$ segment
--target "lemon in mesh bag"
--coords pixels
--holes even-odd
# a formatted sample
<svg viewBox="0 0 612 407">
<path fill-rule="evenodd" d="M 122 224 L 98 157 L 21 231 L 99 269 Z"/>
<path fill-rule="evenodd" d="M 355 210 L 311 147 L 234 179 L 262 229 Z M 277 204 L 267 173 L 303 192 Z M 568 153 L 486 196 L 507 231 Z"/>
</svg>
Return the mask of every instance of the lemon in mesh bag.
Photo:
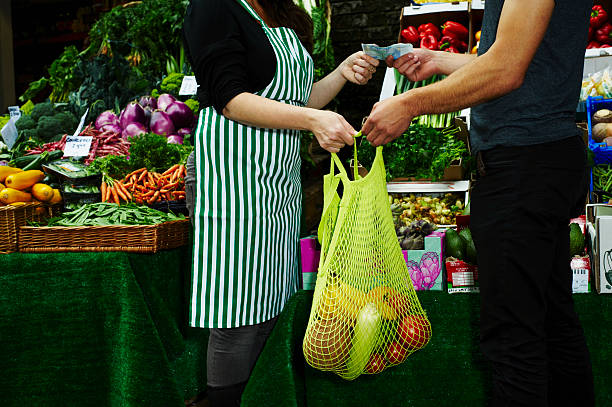
<svg viewBox="0 0 612 407">
<path fill-rule="evenodd" d="M 351 381 L 363 373 L 373 374 L 403 362 L 409 355 L 427 344 L 431 336 L 431 326 L 418 300 L 400 247 L 397 240 L 386 189 L 385 170 L 382 155 L 382 147 L 378 147 L 370 172 L 363 178 L 358 176 L 355 146 L 354 180 L 350 180 L 339 158 L 333 153 L 330 173 L 324 177 L 324 206 L 318 234 L 322 250 L 313 303 L 303 344 L 305 360 L 316 369 L 333 372 Z M 342 197 L 337 193 L 341 181 L 343 188 Z M 336 165 L 339 173 L 335 174 Z"/>
</svg>

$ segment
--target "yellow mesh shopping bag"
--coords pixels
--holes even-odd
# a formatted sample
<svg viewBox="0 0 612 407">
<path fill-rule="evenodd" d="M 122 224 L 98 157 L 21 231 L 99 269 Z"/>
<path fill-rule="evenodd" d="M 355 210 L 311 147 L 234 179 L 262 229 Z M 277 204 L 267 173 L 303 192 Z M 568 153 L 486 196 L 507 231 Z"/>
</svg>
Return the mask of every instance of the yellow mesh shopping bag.
<svg viewBox="0 0 612 407">
<path fill-rule="evenodd" d="M 318 234 L 322 250 L 310 316 L 303 344 L 305 360 L 316 369 L 331 371 L 348 380 L 354 379 L 363 373 L 378 373 L 387 367 L 401 363 L 412 353 L 426 345 L 431 337 L 431 326 L 418 300 L 396 235 L 386 188 L 386 177 L 382 154 L 382 147 L 378 147 L 370 172 L 362 179 L 357 173 L 357 162 L 355 145 L 354 180 L 350 180 L 339 158 L 333 153 L 330 173 L 324 177 L 324 206 Z M 343 188 L 342 196 L 337 192 L 341 181 Z M 336 165 L 339 173 L 335 174 Z"/>
</svg>

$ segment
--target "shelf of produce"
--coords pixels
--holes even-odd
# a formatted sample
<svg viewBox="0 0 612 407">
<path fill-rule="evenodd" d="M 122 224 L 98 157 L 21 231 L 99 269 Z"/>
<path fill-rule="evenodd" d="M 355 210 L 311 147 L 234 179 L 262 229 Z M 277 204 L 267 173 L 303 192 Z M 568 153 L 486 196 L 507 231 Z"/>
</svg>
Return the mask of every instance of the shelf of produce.
<svg viewBox="0 0 612 407">
<path fill-rule="evenodd" d="M 469 191 L 471 184 L 469 180 L 462 180 L 458 181 L 438 182 L 419 181 L 397 182 L 391 182 L 387 183 L 387 192 L 392 193 L 443 193 L 447 192 L 458 193 L 465 193 L 465 202 L 467 202 L 469 198 Z"/>
</svg>

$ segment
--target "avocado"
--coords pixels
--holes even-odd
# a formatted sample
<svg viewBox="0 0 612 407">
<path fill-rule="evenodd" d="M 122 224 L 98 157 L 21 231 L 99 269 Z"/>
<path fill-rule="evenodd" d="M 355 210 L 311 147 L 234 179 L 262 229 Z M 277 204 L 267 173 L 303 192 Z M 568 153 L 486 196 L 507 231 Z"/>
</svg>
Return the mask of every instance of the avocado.
<svg viewBox="0 0 612 407">
<path fill-rule="evenodd" d="M 460 231 L 458 235 L 463 241 L 465 245 L 465 253 L 466 259 L 465 259 L 468 263 L 475 264 L 477 263 L 476 256 L 476 250 L 475 245 L 472 238 L 471 232 L 469 228 L 465 228 Z"/>
<path fill-rule="evenodd" d="M 446 257 L 452 257 L 456 258 L 460 260 L 464 260 L 466 256 L 465 255 L 465 244 L 464 240 L 460 237 L 454 229 L 447 229 L 445 233 L 445 247 Z"/>
<path fill-rule="evenodd" d="M 571 223 L 569 226 L 569 235 L 570 241 L 569 245 L 570 249 L 570 257 L 573 257 L 575 255 L 582 255 L 584 252 L 585 242 L 585 238 L 583 233 L 580 227 L 577 223 Z"/>
</svg>

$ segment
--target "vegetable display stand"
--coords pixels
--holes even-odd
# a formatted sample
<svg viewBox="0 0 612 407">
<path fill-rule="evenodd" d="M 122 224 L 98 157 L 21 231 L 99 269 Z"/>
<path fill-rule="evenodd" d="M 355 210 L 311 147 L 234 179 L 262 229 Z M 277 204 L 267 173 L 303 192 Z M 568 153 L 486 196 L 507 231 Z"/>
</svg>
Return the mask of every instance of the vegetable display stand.
<svg viewBox="0 0 612 407">
<path fill-rule="evenodd" d="M 593 121 L 593 116 L 599 109 L 612 109 L 612 99 L 605 99 L 601 97 L 588 97 L 586 102 L 588 127 L 588 147 L 593 151 L 595 164 L 608 164 L 612 163 L 612 146 L 608 146 L 605 142 L 596 142 L 593 137 L 593 128 L 595 124 Z"/>
<path fill-rule="evenodd" d="M 18 236 L 20 231 L 20 227 L 25 226 L 29 221 L 38 222 L 49 216 L 54 216 L 59 210 L 59 206 L 47 206 L 36 203 L 25 203 L 18 205 L 12 205 L 0 206 L 0 253 L 9 253 L 18 251 Z"/>
<path fill-rule="evenodd" d="M 36 227 L 24 226 L 20 228 L 19 239 L 19 251 L 35 253 L 66 252 L 105 252 L 114 251 L 138 253 L 155 253 L 160 250 L 176 248 L 187 244 L 190 230 L 190 223 L 188 218 L 151 225 L 121 225 L 65 227 L 61 226 L 45 227 Z"/>
</svg>

